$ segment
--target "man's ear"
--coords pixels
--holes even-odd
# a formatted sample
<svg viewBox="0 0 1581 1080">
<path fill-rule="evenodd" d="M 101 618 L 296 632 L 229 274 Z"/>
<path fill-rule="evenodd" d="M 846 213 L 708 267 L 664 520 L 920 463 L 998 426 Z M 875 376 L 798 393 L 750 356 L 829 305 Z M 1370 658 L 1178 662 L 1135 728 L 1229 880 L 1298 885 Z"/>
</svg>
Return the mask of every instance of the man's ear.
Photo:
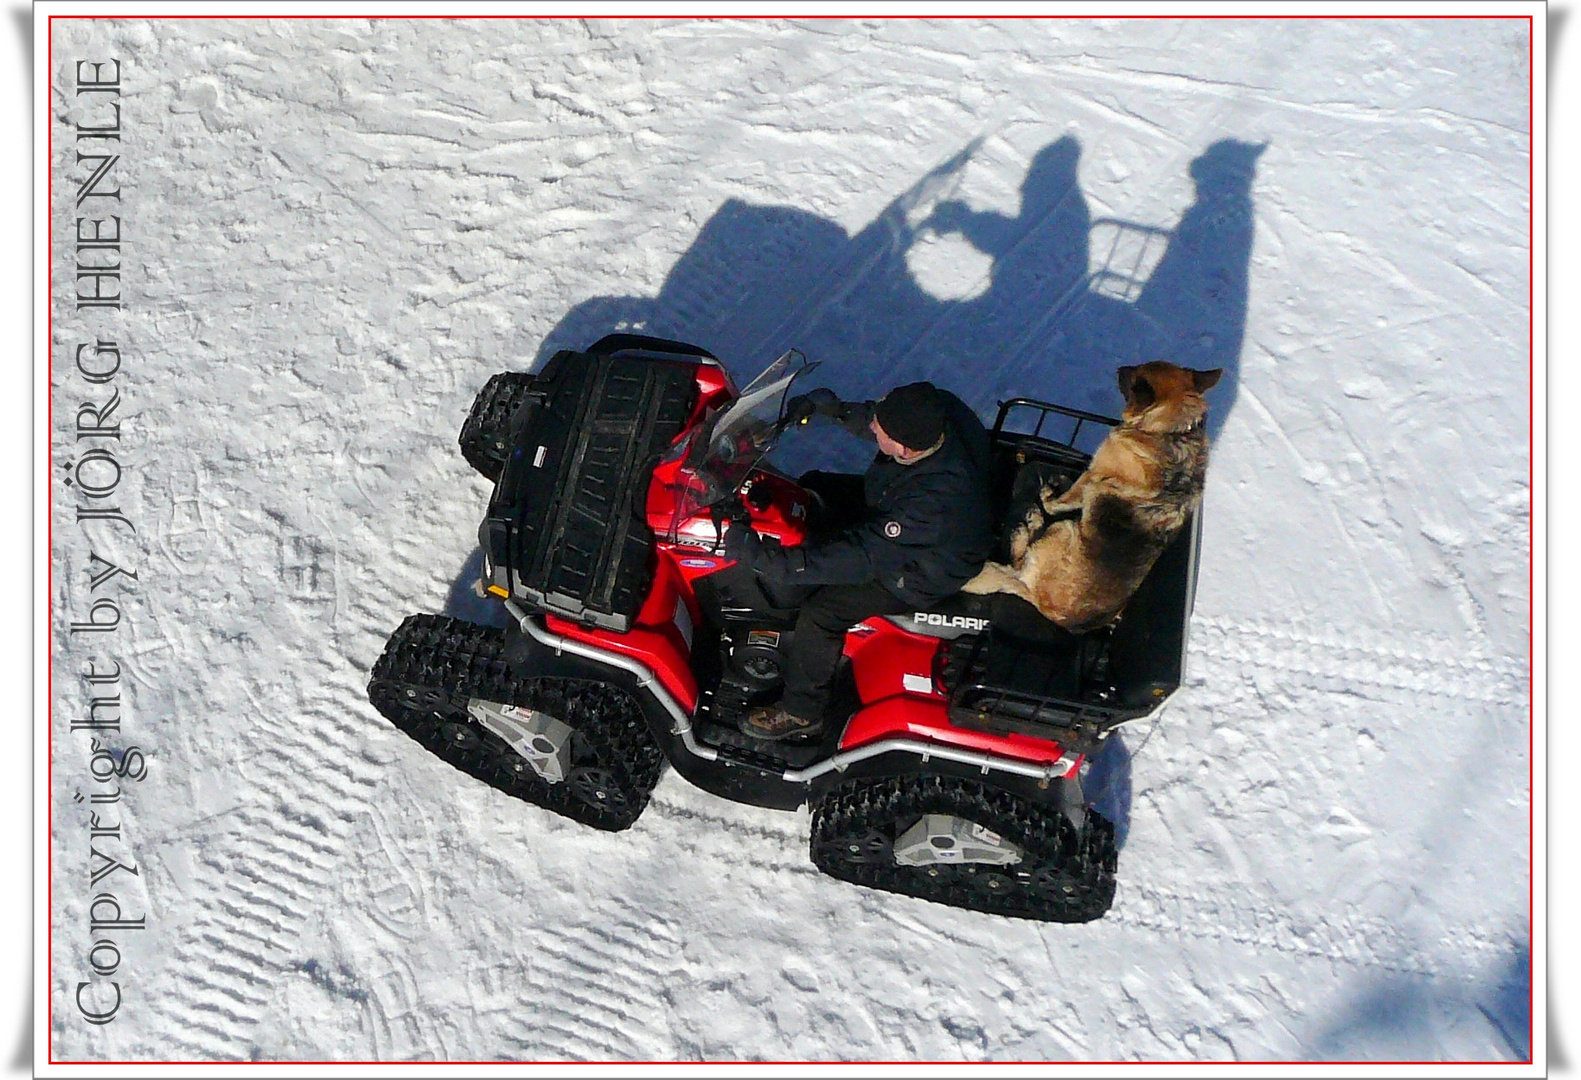
<svg viewBox="0 0 1581 1080">
<path fill-rule="evenodd" d="M 1198 393 L 1204 392 L 1217 384 L 1223 373 L 1223 368 L 1206 371 L 1191 370 L 1195 388 Z"/>
</svg>

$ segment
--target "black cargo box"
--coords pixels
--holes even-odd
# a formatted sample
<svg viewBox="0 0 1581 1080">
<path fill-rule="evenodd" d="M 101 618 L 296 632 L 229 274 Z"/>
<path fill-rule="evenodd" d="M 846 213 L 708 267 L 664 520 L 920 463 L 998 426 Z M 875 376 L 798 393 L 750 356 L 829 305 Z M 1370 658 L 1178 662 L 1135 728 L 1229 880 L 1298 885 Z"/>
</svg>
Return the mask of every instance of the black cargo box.
<svg viewBox="0 0 1581 1080">
<path fill-rule="evenodd" d="M 479 535 L 498 575 L 502 567 L 512 596 L 538 608 L 587 625 L 626 632 L 649 594 L 653 573 L 652 534 L 645 520 L 645 500 L 653 466 L 682 430 L 696 403 L 696 360 L 630 347 L 647 339 L 623 336 L 602 340 L 586 353 L 560 351 L 545 364 L 511 422 L 512 447 Z"/>
</svg>

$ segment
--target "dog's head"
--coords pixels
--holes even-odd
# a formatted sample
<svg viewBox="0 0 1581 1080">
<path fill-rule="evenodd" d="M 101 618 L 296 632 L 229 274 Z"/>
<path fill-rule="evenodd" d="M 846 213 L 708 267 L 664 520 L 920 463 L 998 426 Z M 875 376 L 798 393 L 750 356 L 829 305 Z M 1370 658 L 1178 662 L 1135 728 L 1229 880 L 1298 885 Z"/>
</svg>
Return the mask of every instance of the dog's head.
<svg viewBox="0 0 1581 1080">
<path fill-rule="evenodd" d="M 1170 432 L 1190 429 L 1200 423 L 1206 415 L 1207 405 L 1202 395 L 1219 381 L 1223 369 L 1204 371 L 1183 368 L 1164 361 L 1154 361 L 1138 366 L 1125 366 L 1118 369 L 1118 382 L 1126 403 L 1122 416 L 1125 421 L 1151 431 Z"/>
</svg>

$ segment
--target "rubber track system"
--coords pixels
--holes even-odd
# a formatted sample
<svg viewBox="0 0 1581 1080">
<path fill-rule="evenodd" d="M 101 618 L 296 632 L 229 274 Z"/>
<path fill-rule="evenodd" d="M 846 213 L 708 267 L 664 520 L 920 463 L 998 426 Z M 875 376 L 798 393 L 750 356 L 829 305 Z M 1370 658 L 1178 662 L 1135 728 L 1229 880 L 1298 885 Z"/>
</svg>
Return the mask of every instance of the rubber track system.
<svg viewBox="0 0 1581 1080">
<path fill-rule="evenodd" d="M 511 448 L 510 435 L 510 421 L 526 397 L 536 377 L 532 373 L 504 372 L 492 376 L 476 397 L 458 439 L 463 456 L 480 473 L 493 482 L 498 482 Z"/>
<path fill-rule="evenodd" d="M 373 668 L 368 690 L 371 703 L 395 726 L 450 765 L 507 794 L 602 830 L 617 831 L 630 827 L 644 809 L 665 761 L 650 735 L 638 704 L 625 689 L 593 680 L 515 677 L 505 663 L 505 631 L 438 615 L 412 615 L 394 632 Z M 498 736 L 473 720 L 466 708 L 471 698 L 534 709 L 551 715 L 572 727 L 572 767 L 564 781 L 550 783 Z"/>
<path fill-rule="evenodd" d="M 953 776 L 921 775 L 852 782 L 829 791 L 813 810 L 810 844 L 811 859 L 824 873 L 856 884 L 991 914 L 1065 923 L 1088 922 L 1105 915 L 1114 899 L 1117 856 L 1112 823 L 1089 809 L 1081 832 L 1066 815 L 1034 804 L 1009 793 Z M 892 844 L 925 814 L 944 814 L 970 821 L 999 834 L 1024 852 L 1023 863 L 1003 866 L 985 864 L 906 866 L 895 862 Z"/>
</svg>

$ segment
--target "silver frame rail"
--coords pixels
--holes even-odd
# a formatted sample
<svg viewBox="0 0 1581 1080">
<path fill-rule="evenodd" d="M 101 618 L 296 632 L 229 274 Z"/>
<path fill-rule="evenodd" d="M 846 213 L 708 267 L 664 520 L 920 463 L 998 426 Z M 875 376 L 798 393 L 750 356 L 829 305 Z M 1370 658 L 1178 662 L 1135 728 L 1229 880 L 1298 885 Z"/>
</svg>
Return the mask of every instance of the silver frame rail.
<svg viewBox="0 0 1581 1080">
<path fill-rule="evenodd" d="M 1018 761 L 935 743 L 906 739 L 889 739 L 850 750 L 804 768 L 784 771 L 781 778 L 792 783 L 806 783 L 831 771 L 844 771 L 853 764 L 891 752 L 904 752 L 918 755 L 924 762 L 934 758 L 979 767 L 984 773 L 995 770 L 1036 779 L 1043 783 L 1069 775 L 1076 761 L 1069 753 L 1046 765 Z M 719 752 L 698 742 L 692 729 L 691 718 L 646 665 L 630 657 L 558 635 L 540 625 L 513 600 L 505 600 L 505 606 L 525 633 L 557 653 L 567 653 L 622 669 L 636 677 L 639 686 L 649 691 L 676 723 L 671 732 L 678 736 L 689 753 L 708 761 L 718 760 Z"/>
</svg>

